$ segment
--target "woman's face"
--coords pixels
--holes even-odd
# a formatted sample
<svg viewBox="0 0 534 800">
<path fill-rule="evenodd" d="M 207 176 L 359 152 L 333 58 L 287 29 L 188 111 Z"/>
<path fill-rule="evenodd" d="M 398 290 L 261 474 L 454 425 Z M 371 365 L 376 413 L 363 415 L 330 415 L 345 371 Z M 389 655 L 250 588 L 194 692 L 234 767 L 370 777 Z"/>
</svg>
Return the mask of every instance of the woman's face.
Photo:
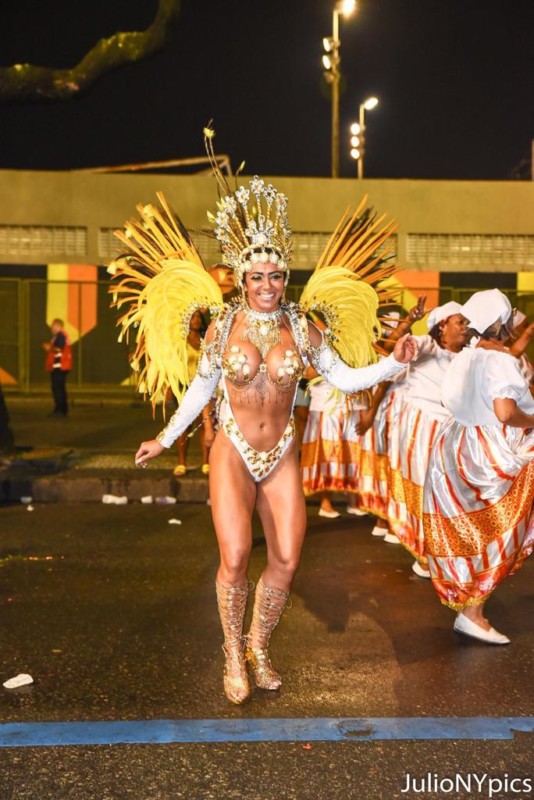
<svg viewBox="0 0 534 800">
<path fill-rule="evenodd" d="M 248 303 L 251 309 L 262 312 L 269 312 L 278 308 L 284 291 L 284 273 L 274 264 L 268 262 L 264 264 L 255 264 L 251 270 L 245 273 L 245 287 L 248 298 Z"/>
<path fill-rule="evenodd" d="M 454 314 L 447 318 L 442 325 L 442 334 L 441 339 L 446 349 L 454 351 L 460 350 L 466 343 L 467 337 L 467 326 L 468 320 L 461 314 Z"/>
<path fill-rule="evenodd" d="M 201 331 L 203 323 L 203 318 L 198 310 L 193 313 L 190 322 L 190 330 L 197 332 Z"/>
<path fill-rule="evenodd" d="M 216 265 L 209 270 L 209 272 L 219 286 L 224 296 L 235 290 L 233 270 L 225 265 Z"/>
</svg>

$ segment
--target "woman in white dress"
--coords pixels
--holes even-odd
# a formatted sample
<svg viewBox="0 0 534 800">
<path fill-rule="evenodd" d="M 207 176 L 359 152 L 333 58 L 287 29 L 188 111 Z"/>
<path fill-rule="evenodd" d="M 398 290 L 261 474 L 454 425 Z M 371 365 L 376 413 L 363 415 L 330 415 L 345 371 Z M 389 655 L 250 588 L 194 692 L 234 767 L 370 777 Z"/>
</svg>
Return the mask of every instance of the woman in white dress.
<svg viewBox="0 0 534 800">
<path fill-rule="evenodd" d="M 444 379 L 450 364 L 466 343 L 466 319 L 461 305 L 453 301 L 431 310 L 427 321 L 429 334 L 415 337 L 418 344 L 418 357 L 410 366 L 400 395 L 402 399 L 396 425 L 391 433 L 390 458 L 390 501 L 388 507 L 388 514 L 391 531 L 416 559 L 413 565 L 414 572 L 421 577 L 430 577 L 426 565 L 423 523 L 423 489 L 431 451 L 442 424 L 450 415 L 441 402 L 441 392 Z"/>
<path fill-rule="evenodd" d="M 330 496 L 333 491 L 347 493 L 347 513 L 359 515 L 366 512 L 359 512 L 360 488 L 361 438 L 356 431 L 362 411 L 369 406 L 365 392 L 353 396 L 337 393 L 334 386 L 324 380 L 310 386 L 309 390 L 311 398 L 309 413 L 302 444 L 301 465 L 303 484 L 305 496 L 320 495 L 319 516 L 333 518 L 341 516 L 332 505 Z"/>
<path fill-rule="evenodd" d="M 360 509 L 376 517 L 376 522 L 371 534 L 378 537 L 385 537 L 390 541 L 398 543 L 397 537 L 390 532 L 388 522 L 388 510 L 390 491 L 388 448 L 389 435 L 395 437 L 394 429 L 398 420 L 394 410 L 401 407 L 395 401 L 401 391 L 407 370 L 388 381 L 380 384 L 373 390 L 368 409 L 359 411 L 359 417 L 356 423 L 356 431 L 360 436 L 360 460 L 359 469 L 360 491 Z M 412 324 L 422 319 L 427 313 L 425 309 L 426 295 L 422 295 L 418 300 L 417 304 L 411 308 L 405 318 L 401 320 L 399 311 L 394 309 L 386 313 L 382 320 L 384 324 L 382 348 L 386 352 L 390 352 L 396 340 L 401 336 L 410 331 Z"/>
<path fill-rule="evenodd" d="M 518 358 L 521 370 L 530 388 L 532 394 L 534 391 L 534 366 L 526 351 L 534 337 L 534 323 L 529 323 L 525 314 L 518 310 L 514 314 L 513 321 L 514 335 L 517 337 L 514 342 L 513 337 L 507 343 L 510 348 L 510 352 Z"/>
<path fill-rule="evenodd" d="M 427 559 L 434 587 L 441 601 L 458 612 L 454 626 L 457 632 L 496 645 L 508 644 L 510 639 L 495 630 L 484 616 L 484 606 L 489 596 L 507 576 L 518 570 L 534 546 L 534 402 L 518 361 L 501 343 L 507 337 L 512 308 L 507 298 L 497 289 L 475 293 L 464 306 L 464 314 L 469 320 L 470 344 L 452 361 L 443 384 L 442 399 L 451 416 L 440 432 L 431 457 L 424 492 L 424 524 Z"/>
</svg>

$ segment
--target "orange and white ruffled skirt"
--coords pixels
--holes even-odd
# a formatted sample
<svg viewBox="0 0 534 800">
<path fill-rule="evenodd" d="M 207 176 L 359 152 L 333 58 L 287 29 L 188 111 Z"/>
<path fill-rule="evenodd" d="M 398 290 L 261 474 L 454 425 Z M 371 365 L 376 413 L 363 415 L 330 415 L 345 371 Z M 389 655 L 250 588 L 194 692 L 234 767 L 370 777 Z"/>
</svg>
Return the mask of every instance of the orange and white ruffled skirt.
<svg viewBox="0 0 534 800">
<path fill-rule="evenodd" d="M 361 439 L 360 464 L 360 508 L 382 519 L 387 520 L 389 492 L 388 488 L 389 472 L 389 467 L 387 447 L 388 412 L 394 397 L 394 393 L 390 392 L 379 407 L 373 424 Z"/>
<path fill-rule="evenodd" d="M 359 494 L 360 488 L 359 478 L 362 437 L 356 433 L 355 429 L 361 414 L 360 410 L 347 410 L 345 406 L 330 413 L 326 411 L 310 411 L 303 439 L 301 455 L 301 466 L 304 492 L 306 496 L 323 491 L 341 491 Z"/>
<path fill-rule="evenodd" d="M 392 448 L 392 462 L 390 466 L 391 499 L 388 511 L 390 528 L 407 550 L 422 563 L 426 563 L 425 544 L 423 522 L 423 493 L 426 475 L 432 449 L 445 419 L 434 416 L 409 402 L 405 396 L 396 424 L 396 439 Z"/>
<path fill-rule="evenodd" d="M 482 603 L 506 577 L 519 569 L 534 547 L 534 431 L 502 425 L 466 427 L 450 419 L 441 430 L 431 456 L 424 492 L 424 530 L 427 559 L 434 587 L 443 603 L 457 610 L 470 605 Z"/>
<path fill-rule="evenodd" d="M 404 404 L 403 391 L 393 391 L 386 410 L 386 444 L 388 473 L 387 517 L 389 521 L 401 521 L 405 516 L 405 498 L 401 470 L 401 454 L 400 421 L 402 411 Z"/>
</svg>

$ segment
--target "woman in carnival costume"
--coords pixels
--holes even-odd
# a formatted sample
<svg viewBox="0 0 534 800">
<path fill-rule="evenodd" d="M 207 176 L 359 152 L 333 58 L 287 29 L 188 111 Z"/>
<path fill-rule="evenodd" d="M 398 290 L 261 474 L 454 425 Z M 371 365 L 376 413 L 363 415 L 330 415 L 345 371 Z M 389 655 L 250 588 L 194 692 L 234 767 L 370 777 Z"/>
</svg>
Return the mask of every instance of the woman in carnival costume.
<svg viewBox="0 0 534 800">
<path fill-rule="evenodd" d="M 442 425 L 449 417 L 449 413 L 441 401 L 442 388 L 449 365 L 466 344 L 466 319 L 459 303 L 452 301 L 432 310 L 428 315 L 427 324 L 429 334 L 415 337 L 418 345 L 418 356 L 410 365 L 404 381 L 399 415 L 395 429 L 391 434 L 397 440 L 392 449 L 398 455 L 390 464 L 391 499 L 388 508 L 389 526 L 401 543 L 415 558 L 412 570 L 421 577 L 430 577 L 426 564 L 423 524 L 423 489 L 431 452 Z"/>
<path fill-rule="evenodd" d="M 484 616 L 484 606 L 489 596 L 506 577 L 518 570 L 534 546 L 534 401 L 517 359 L 501 344 L 509 337 L 512 309 L 507 297 L 496 289 L 475 293 L 462 308 L 468 321 L 469 345 L 452 361 L 443 382 L 442 401 L 452 416 L 440 432 L 431 457 L 424 491 L 424 523 L 427 559 L 434 587 L 441 601 L 458 612 L 454 625 L 456 632 L 496 645 L 509 644 L 509 638 L 496 631 Z"/>
<path fill-rule="evenodd" d="M 399 340 L 392 356 L 374 365 L 373 343 L 378 333 L 377 312 L 379 297 L 371 284 L 391 273 L 376 254 L 395 227 L 360 209 L 352 216 L 345 214 L 297 305 L 284 299 L 291 253 L 291 233 L 288 222 L 286 197 L 257 177 L 233 192 L 217 166 L 212 144 L 213 131 L 206 130 L 206 142 L 219 188 L 218 215 L 208 215 L 222 246 L 225 264 L 233 268 L 240 298 L 225 306 L 219 288 L 208 274 L 190 238 L 168 208 L 141 207 L 142 222 L 130 221 L 121 237 L 131 254 L 112 263 L 112 270 L 121 281 L 114 287 L 117 304 L 130 301 L 130 310 L 121 318 L 124 330 L 137 323 L 138 350 L 134 367 L 145 361 L 140 378 L 155 401 L 167 384 L 181 400 L 178 410 L 156 439 L 142 443 L 134 459 L 140 467 L 172 445 L 209 401 L 222 377 L 224 397 L 219 410 L 219 427 L 210 454 L 210 492 L 212 515 L 221 554 L 215 589 L 224 637 L 224 688 L 228 699 L 239 705 L 251 693 L 247 665 L 251 668 L 257 687 L 276 691 L 281 685 L 281 676 L 272 666 L 267 649 L 272 631 L 280 619 L 298 563 L 306 527 L 306 512 L 299 469 L 298 446 L 292 413 L 297 384 L 308 364 L 343 392 L 353 393 L 398 373 L 416 353 L 411 337 Z M 252 542 L 251 517 L 256 509 L 263 525 L 267 548 L 267 565 L 256 587 L 251 627 L 245 637 L 243 627 L 249 587 L 247 572 Z M 209 325 L 196 377 L 188 386 L 185 346 L 190 316 L 197 307 L 208 307 L 217 318 Z M 314 310 L 324 315 L 329 329 L 322 334 L 305 316 Z"/>
</svg>

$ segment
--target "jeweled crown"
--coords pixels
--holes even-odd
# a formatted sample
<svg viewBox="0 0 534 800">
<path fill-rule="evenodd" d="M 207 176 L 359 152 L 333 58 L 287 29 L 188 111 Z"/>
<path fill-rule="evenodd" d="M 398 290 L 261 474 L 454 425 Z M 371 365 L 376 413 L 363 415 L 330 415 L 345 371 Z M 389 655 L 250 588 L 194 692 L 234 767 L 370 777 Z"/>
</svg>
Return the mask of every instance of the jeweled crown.
<svg viewBox="0 0 534 800">
<path fill-rule="evenodd" d="M 240 281 L 245 271 L 251 270 L 255 264 L 271 262 L 284 271 L 288 269 L 292 250 L 291 233 L 287 213 L 287 197 L 255 175 L 249 183 L 249 188 L 242 186 L 233 194 L 222 197 L 217 203 L 218 211 L 216 215 L 208 214 L 209 219 L 215 226 L 215 236 L 221 243 L 224 263 L 234 269 Z"/>
</svg>

